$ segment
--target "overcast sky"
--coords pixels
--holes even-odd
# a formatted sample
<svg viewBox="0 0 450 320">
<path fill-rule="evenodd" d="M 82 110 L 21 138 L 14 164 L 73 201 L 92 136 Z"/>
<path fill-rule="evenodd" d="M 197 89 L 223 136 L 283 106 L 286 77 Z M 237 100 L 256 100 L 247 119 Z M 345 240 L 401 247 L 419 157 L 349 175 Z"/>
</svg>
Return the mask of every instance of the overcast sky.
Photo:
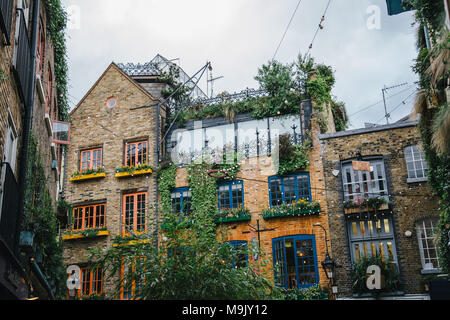
<svg viewBox="0 0 450 320">
<path fill-rule="evenodd" d="M 259 67 L 271 60 L 299 0 L 76 0 L 62 0 L 63 5 L 73 13 L 68 30 L 69 76 L 70 80 L 69 97 L 72 107 L 78 103 L 111 62 L 122 63 L 143 63 L 149 61 L 158 53 L 169 59 L 179 58 L 179 64 L 190 76 L 195 73 L 208 61 L 212 61 L 213 77 L 224 76 L 214 83 L 214 93 L 226 92 L 238 92 L 248 87 L 258 89 L 258 84 L 254 79 Z M 381 89 L 407 82 L 407 85 L 386 91 L 388 96 L 396 95 L 387 99 L 388 112 L 393 109 L 391 122 L 396 121 L 411 112 L 417 76 L 410 70 L 416 55 L 416 26 L 412 26 L 414 12 L 408 12 L 388 17 L 385 0 L 332 0 L 327 12 L 323 30 L 319 31 L 310 52 L 317 62 L 332 66 L 335 71 L 336 83 L 332 93 L 339 100 L 345 102 L 350 118 L 351 128 L 363 127 L 365 122 L 385 124 Z M 275 58 L 279 62 L 288 63 L 295 61 L 298 55 L 307 51 L 329 0 L 302 0 Z M 206 76 L 199 83 L 206 92 Z M 377 103 L 363 112 L 355 113 Z M 380 15 L 377 21 L 377 7 Z"/>
</svg>

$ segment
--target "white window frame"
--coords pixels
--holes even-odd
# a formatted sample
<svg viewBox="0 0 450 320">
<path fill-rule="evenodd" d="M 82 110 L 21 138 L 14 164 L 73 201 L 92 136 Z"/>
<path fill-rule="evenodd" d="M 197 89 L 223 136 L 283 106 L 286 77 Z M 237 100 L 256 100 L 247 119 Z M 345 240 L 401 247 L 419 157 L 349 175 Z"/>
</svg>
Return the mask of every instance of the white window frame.
<svg viewBox="0 0 450 320">
<path fill-rule="evenodd" d="M 352 162 L 346 163 L 342 165 L 342 180 L 343 184 L 345 201 L 350 200 L 354 200 L 359 197 L 363 200 L 367 198 L 380 197 L 384 197 L 388 201 L 388 190 L 385 166 L 383 159 L 377 159 L 375 160 L 370 160 L 370 172 L 366 171 L 355 171 L 352 166 Z M 382 188 L 380 188 L 380 183 L 382 183 Z M 350 194 L 350 187 L 351 186 L 352 191 Z M 351 175 L 349 179 L 347 174 Z"/>
<path fill-rule="evenodd" d="M 427 173 L 428 165 L 426 161 L 425 162 L 424 152 L 419 150 L 418 145 L 411 145 L 404 148 L 407 175 L 408 175 L 407 179 L 407 183 L 410 183 L 427 181 Z M 421 171 L 423 177 L 417 177 L 417 171 Z M 408 170 L 408 164 L 413 165 L 413 170 Z M 414 176 L 410 176 L 410 172 L 414 172 Z"/>
<path fill-rule="evenodd" d="M 439 218 L 430 217 L 417 221 L 415 225 L 421 261 L 422 269 L 421 273 L 435 273 L 440 272 L 440 266 L 438 256 L 438 249 L 434 241 L 433 233 L 429 234 L 428 232 L 436 227 L 438 222 Z M 430 261 L 427 264 L 427 260 L 433 260 L 437 262 L 437 268 Z M 430 257 L 430 249 L 435 251 L 435 256 Z M 426 242 L 427 248 L 424 248 L 422 239 Z M 431 225 L 427 225 L 428 222 Z M 428 258 L 425 257 L 427 254 Z"/>
<path fill-rule="evenodd" d="M 17 155 L 17 150 L 18 136 L 17 129 L 14 122 L 12 115 L 8 107 L 8 117 L 6 131 L 6 136 L 2 158 L 2 162 L 8 162 L 13 172 L 15 172 L 16 161 Z"/>
</svg>

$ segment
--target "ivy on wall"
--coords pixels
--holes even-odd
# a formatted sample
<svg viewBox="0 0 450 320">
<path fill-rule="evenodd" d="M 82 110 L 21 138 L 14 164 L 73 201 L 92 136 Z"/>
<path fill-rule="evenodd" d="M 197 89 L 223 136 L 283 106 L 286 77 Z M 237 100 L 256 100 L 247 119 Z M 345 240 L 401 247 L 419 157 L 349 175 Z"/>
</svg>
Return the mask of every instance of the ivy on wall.
<svg viewBox="0 0 450 320">
<path fill-rule="evenodd" d="M 416 11 L 415 19 L 418 26 L 417 41 L 418 55 L 412 68 L 419 76 L 419 87 L 420 91 L 416 99 L 415 112 L 421 114 L 419 125 L 423 147 L 428 167 L 427 175 L 428 181 L 434 192 L 439 198 L 440 221 L 438 231 L 438 253 L 440 265 L 444 273 L 450 272 L 450 249 L 447 244 L 450 240 L 448 234 L 450 230 L 450 167 L 448 141 L 448 134 L 450 119 L 449 106 L 445 92 L 449 75 L 448 62 L 450 54 L 450 41 L 449 32 L 444 25 L 445 13 L 443 1 L 423 0 L 412 0 L 411 3 Z M 431 48 L 427 48 L 424 26 L 427 27 Z"/>
<path fill-rule="evenodd" d="M 59 110 L 59 120 L 64 121 L 69 121 L 68 88 L 68 75 L 67 52 L 65 31 L 67 23 L 67 14 L 61 4 L 60 0 L 44 0 L 44 3 L 47 15 L 47 33 L 50 37 L 54 48 L 54 63 L 55 81 L 57 92 L 57 98 Z"/>
<path fill-rule="evenodd" d="M 48 281 L 55 291 L 55 296 L 60 298 L 64 296 L 65 290 L 65 267 L 62 254 L 62 244 L 59 240 L 59 227 L 57 218 L 56 207 L 51 198 L 47 185 L 48 178 L 45 174 L 40 152 L 37 147 L 37 143 L 33 135 L 31 135 L 30 142 L 28 170 L 26 175 L 25 206 L 24 217 L 21 230 L 34 232 L 34 242 L 36 252 L 42 254 L 42 270 Z"/>
</svg>

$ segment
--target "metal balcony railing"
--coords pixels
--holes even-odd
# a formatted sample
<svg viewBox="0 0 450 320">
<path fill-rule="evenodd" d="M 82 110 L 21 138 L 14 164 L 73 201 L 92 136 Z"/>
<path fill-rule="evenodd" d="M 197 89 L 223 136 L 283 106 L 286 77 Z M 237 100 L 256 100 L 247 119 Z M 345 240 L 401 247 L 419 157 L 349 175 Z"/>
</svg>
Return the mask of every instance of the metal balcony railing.
<svg viewBox="0 0 450 320">
<path fill-rule="evenodd" d="M 12 16 L 13 14 L 13 9 L 14 1 L 12 0 L 1 0 L 0 3 L 0 27 L 4 34 L 5 34 L 6 44 L 9 45 L 11 44 L 10 37 L 11 39 Z"/>
<path fill-rule="evenodd" d="M 17 226 L 19 211 L 19 186 L 9 163 L 3 162 L 0 167 L 1 168 L 0 185 L 0 198 L 1 208 L 0 215 L 0 235 L 10 248 L 12 250 L 14 250 L 17 241 L 16 236 Z"/>
<path fill-rule="evenodd" d="M 20 19 L 19 24 L 19 30 L 17 46 L 15 49 L 16 51 L 15 65 L 15 69 L 18 80 L 21 93 L 23 99 L 26 99 L 30 90 L 29 85 L 30 76 L 34 75 L 33 74 L 33 70 L 31 70 L 31 63 L 32 59 L 31 54 L 30 43 L 25 20 L 24 14 L 22 10 L 18 10 L 19 15 L 17 19 Z"/>
</svg>

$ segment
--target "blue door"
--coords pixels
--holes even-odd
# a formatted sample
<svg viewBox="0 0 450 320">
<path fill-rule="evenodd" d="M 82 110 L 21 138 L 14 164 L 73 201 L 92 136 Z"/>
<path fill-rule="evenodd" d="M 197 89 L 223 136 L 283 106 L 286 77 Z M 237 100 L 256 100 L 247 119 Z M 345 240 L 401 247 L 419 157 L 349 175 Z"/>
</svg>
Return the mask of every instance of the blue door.
<svg viewBox="0 0 450 320">
<path fill-rule="evenodd" d="M 319 283 L 315 237 L 312 235 L 297 235 L 278 238 L 272 240 L 273 250 L 274 275 L 276 285 L 287 289 L 306 288 Z"/>
</svg>

